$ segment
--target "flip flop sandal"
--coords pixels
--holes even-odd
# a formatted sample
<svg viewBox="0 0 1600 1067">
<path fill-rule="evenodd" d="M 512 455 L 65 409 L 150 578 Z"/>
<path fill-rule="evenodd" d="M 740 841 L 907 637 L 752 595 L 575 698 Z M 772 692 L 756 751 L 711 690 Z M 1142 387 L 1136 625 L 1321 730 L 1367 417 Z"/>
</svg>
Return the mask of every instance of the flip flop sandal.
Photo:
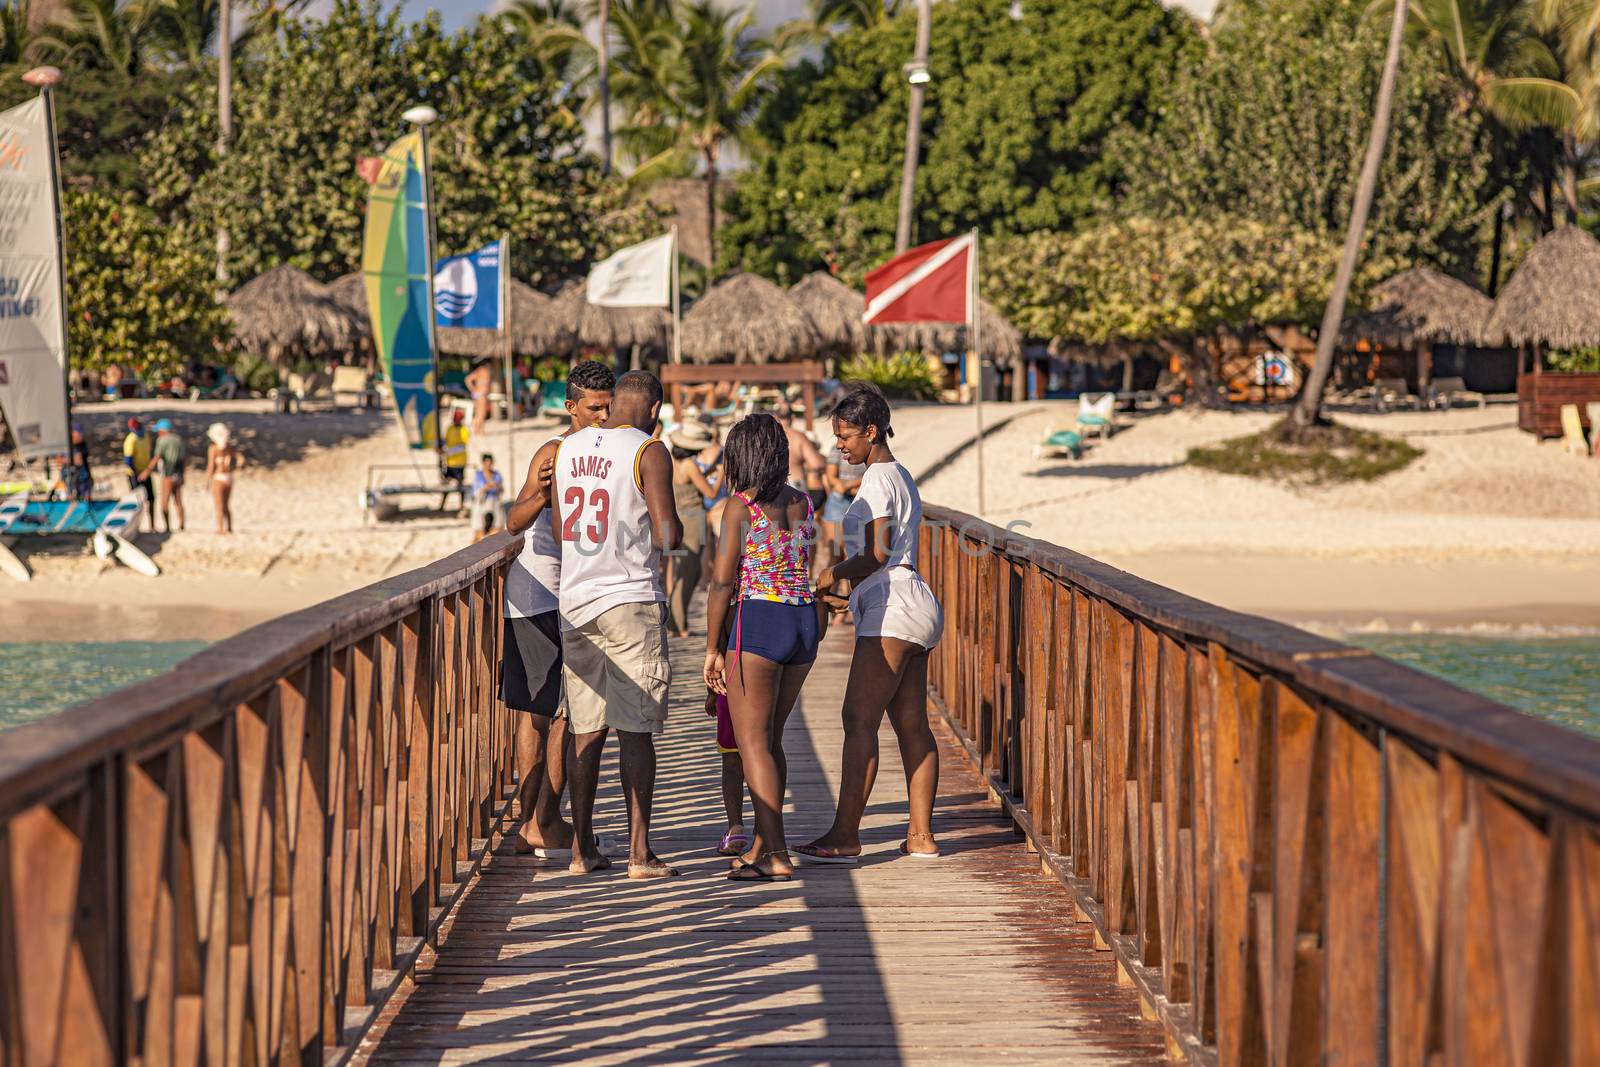
<svg viewBox="0 0 1600 1067">
<path fill-rule="evenodd" d="M 929 841 L 933 840 L 933 834 L 918 834 L 916 835 L 908 835 L 907 839 L 902 841 L 899 847 L 900 854 L 913 858 L 928 860 L 941 858 L 942 854 L 940 851 L 929 852 L 912 852 L 909 847 L 909 836 L 926 837 Z"/>
<path fill-rule="evenodd" d="M 555 848 L 535 847 L 531 852 L 536 858 L 550 860 L 571 860 L 573 853 L 571 848 Z M 617 853 L 618 847 L 616 840 L 610 835 L 596 835 L 593 839 L 597 849 L 603 856 L 609 857 Z"/>
<path fill-rule="evenodd" d="M 728 880 L 736 882 L 788 882 L 792 880 L 792 876 L 788 874 L 780 874 L 765 872 L 755 865 L 739 859 L 726 876 Z"/>
<path fill-rule="evenodd" d="M 718 855 L 731 856 L 740 854 L 749 848 L 749 840 L 748 835 L 741 833 L 733 833 L 731 831 L 724 834 L 717 850 Z"/>
<path fill-rule="evenodd" d="M 857 865 L 860 859 L 859 855 L 844 855 L 829 847 L 820 845 L 803 845 L 792 849 L 800 863 L 819 865 Z"/>
</svg>

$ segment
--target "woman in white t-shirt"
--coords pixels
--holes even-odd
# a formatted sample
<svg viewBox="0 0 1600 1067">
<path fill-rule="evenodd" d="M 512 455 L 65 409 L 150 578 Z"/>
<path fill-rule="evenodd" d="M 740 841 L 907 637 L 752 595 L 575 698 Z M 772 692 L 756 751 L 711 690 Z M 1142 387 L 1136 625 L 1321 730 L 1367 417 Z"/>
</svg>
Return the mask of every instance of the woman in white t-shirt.
<svg viewBox="0 0 1600 1067">
<path fill-rule="evenodd" d="M 837 810 L 831 829 L 815 841 L 794 850 L 804 863 L 855 864 L 861 852 L 859 830 L 878 767 L 878 729 L 886 711 L 898 741 L 907 777 L 910 825 L 901 852 L 914 857 L 935 857 L 940 854 L 930 826 L 939 773 L 937 745 L 927 719 L 928 654 L 943 634 L 943 614 L 939 603 L 915 567 L 923 506 L 913 478 L 893 455 L 887 442 L 893 434 L 888 403 L 877 388 L 863 382 L 848 385 L 832 416 L 837 447 L 849 463 L 865 465 L 856 495 L 842 519 L 845 560 L 820 572 L 817 589 L 826 594 L 839 580 L 853 583 L 848 605 L 856 621 L 856 643 L 842 711 L 845 734 Z M 844 603 L 833 597 L 836 610 Z"/>
</svg>

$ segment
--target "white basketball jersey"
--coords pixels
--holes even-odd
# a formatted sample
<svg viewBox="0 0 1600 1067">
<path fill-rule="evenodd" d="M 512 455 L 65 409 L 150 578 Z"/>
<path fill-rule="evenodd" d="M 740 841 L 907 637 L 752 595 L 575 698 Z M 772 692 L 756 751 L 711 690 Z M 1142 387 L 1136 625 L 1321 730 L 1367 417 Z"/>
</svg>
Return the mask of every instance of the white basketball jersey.
<svg viewBox="0 0 1600 1067">
<path fill-rule="evenodd" d="M 551 508 L 547 507 L 525 533 L 523 550 L 508 569 L 506 579 L 506 616 L 516 618 L 530 617 L 558 610 L 561 560 L 560 546 L 555 536 Z M 562 436 L 557 434 L 540 443 L 540 448 Z"/>
<path fill-rule="evenodd" d="M 561 577 L 559 599 L 563 628 L 578 628 L 619 604 L 663 602 L 659 553 L 651 547 L 650 518 L 639 478 L 639 459 L 653 438 L 632 426 L 607 429 L 592 427 L 567 437 L 559 447 L 554 475 L 554 497 L 560 508 Z"/>
</svg>

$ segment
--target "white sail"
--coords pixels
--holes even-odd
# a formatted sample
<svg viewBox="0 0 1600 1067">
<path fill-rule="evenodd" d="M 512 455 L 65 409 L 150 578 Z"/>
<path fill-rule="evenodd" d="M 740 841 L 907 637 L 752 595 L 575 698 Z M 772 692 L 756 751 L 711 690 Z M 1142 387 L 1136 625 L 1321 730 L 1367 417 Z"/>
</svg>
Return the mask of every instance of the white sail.
<svg viewBox="0 0 1600 1067">
<path fill-rule="evenodd" d="M 61 271 L 55 216 L 53 153 L 43 98 L 37 97 L 0 114 L 0 406 L 18 449 L 24 458 L 64 454 L 69 450 Z"/>
</svg>

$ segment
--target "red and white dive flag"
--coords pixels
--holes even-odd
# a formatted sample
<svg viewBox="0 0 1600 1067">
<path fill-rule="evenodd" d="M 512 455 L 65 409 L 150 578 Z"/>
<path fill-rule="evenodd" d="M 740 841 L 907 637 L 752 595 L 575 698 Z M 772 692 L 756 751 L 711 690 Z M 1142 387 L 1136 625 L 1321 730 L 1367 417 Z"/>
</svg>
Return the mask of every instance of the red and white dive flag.
<svg viewBox="0 0 1600 1067">
<path fill-rule="evenodd" d="M 915 322 L 965 323 L 970 320 L 969 303 L 973 289 L 971 274 L 975 261 L 976 234 L 969 234 L 925 244 L 909 250 L 870 272 L 866 277 L 866 309 L 862 318 L 865 324 Z"/>
</svg>

